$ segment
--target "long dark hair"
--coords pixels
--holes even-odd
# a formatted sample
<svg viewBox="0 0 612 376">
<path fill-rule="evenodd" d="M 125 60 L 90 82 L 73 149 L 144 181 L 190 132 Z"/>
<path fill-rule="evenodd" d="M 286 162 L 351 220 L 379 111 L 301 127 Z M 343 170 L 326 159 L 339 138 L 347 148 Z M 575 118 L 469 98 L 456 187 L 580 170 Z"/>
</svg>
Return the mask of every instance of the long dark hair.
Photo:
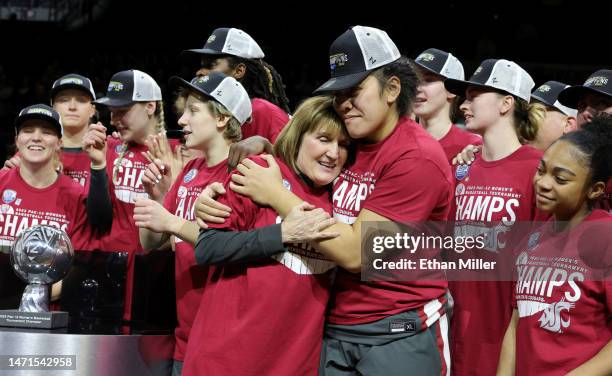
<svg viewBox="0 0 612 376">
<path fill-rule="evenodd" d="M 239 80 L 251 98 L 262 98 L 276 105 L 288 113 L 290 113 L 289 102 L 282 79 L 280 75 L 273 66 L 261 59 L 246 59 L 235 56 L 225 56 L 231 69 L 235 69 L 241 63 L 246 66 L 246 70 L 245 75 Z"/>
</svg>

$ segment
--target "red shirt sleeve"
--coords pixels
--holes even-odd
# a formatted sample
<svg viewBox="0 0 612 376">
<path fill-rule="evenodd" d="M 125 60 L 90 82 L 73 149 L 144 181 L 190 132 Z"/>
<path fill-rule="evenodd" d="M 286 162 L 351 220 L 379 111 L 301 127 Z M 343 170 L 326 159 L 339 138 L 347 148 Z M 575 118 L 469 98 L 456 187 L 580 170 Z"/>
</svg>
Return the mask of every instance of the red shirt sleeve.
<svg viewBox="0 0 612 376">
<path fill-rule="evenodd" d="M 229 217 L 225 221 L 223 224 L 212 223 L 208 223 L 209 228 L 233 230 L 237 231 L 253 229 L 256 217 L 256 214 L 258 207 L 248 198 L 232 191 L 229 185 L 230 177 L 225 183 L 226 194 L 219 196 L 217 200 L 220 203 L 229 206 L 232 210 Z"/>
<path fill-rule="evenodd" d="M 257 98 L 252 101 L 253 108 L 252 121 L 250 125 L 250 131 L 247 131 L 247 136 L 260 135 L 266 138 L 272 143 L 274 143 L 277 137 L 289 120 L 289 117 L 282 109 L 275 105 L 262 99 Z"/>
<path fill-rule="evenodd" d="M 375 183 L 375 189 L 365 202 L 364 208 L 374 212 L 393 221 L 399 222 L 412 221 L 422 221 L 431 219 L 433 215 L 438 218 L 433 219 L 445 220 L 449 210 L 452 197 L 450 177 L 431 161 L 427 160 L 411 158 L 405 158 L 397 161 L 387 169 Z"/>
<path fill-rule="evenodd" d="M 278 112 L 272 113 L 268 122 L 270 126 L 270 142 L 275 144 L 276 139 L 287 123 L 289 119 L 287 114 L 280 110 Z"/>
<path fill-rule="evenodd" d="M 249 198 L 241 195 L 233 191 L 229 186 L 231 179 L 231 175 L 238 172 L 235 170 L 229 174 L 224 183 L 226 194 L 219 196 L 217 201 L 232 208 L 230 215 L 223 224 L 218 224 L 208 223 L 209 227 L 210 228 L 236 230 L 249 230 L 254 228 L 257 217 L 257 212 L 261 208 Z M 250 157 L 251 160 L 260 165 L 267 167 L 266 161 L 259 157 Z"/>
<path fill-rule="evenodd" d="M 88 221 L 86 203 L 87 197 L 81 186 L 71 180 L 68 183 L 73 183 L 79 187 L 69 185 L 63 188 L 61 196 L 66 204 L 65 208 L 67 218 L 69 222 L 66 231 L 72 242 L 73 247 L 77 250 L 92 249 L 96 247 L 97 241 L 93 235 L 93 230 Z"/>
</svg>

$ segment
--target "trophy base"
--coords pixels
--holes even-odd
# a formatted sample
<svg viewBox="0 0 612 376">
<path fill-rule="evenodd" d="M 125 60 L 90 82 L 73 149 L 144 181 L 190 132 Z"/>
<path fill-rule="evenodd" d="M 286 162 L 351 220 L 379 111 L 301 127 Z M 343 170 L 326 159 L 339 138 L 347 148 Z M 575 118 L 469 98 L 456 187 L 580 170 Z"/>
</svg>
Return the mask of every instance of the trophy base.
<svg viewBox="0 0 612 376">
<path fill-rule="evenodd" d="M 68 312 L 61 311 L 43 312 L 24 312 L 17 310 L 0 310 L 0 326 L 5 327 L 31 328 L 50 329 L 66 327 L 68 324 Z"/>
</svg>

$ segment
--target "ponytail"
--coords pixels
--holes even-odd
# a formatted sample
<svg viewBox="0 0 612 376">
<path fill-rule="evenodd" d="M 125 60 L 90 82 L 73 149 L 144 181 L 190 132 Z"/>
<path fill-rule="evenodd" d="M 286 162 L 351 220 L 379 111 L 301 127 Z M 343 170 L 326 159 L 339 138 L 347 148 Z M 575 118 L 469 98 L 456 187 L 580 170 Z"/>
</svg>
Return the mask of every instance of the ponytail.
<svg viewBox="0 0 612 376">
<path fill-rule="evenodd" d="M 163 106 L 163 102 L 161 101 L 156 101 L 156 108 L 154 114 L 154 115 L 156 119 L 156 126 L 155 133 L 160 133 L 165 131 L 166 129 L 165 119 Z"/>
<path fill-rule="evenodd" d="M 545 106 L 539 103 L 529 103 L 519 98 L 515 98 L 514 114 L 513 112 L 515 128 L 520 142 L 523 144 L 536 139 L 537 133 L 544 121 L 546 114 L 546 110 Z"/>
</svg>

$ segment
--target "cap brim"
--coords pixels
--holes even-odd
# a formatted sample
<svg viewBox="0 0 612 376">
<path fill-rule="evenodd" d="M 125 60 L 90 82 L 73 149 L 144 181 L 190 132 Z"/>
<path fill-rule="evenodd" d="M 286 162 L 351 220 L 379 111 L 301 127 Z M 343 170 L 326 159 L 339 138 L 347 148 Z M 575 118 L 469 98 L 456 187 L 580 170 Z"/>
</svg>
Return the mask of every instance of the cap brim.
<svg viewBox="0 0 612 376">
<path fill-rule="evenodd" d="M 73 89 L 81 91 L 86 93 L 91 97 L 93 102 L 96 98 L 92 96 L 91 90 L 90 92 L 86 87 L 76 84 L 68 83 L 70 84 L 66 84 L 60 85 L 56 87 L 51 90 L 51 98 L 53 99 L 57 94 L 59 92 L 63 90 L 69 89 Z"/>
<path fill-rule="evenodd" d="M 550 103 L 550 101 L 545 99 L 546 98 L 541 97 L 536 94 L 531 94 L 530 98 L 538 101 L 545 105 L 551 107 L 555 107 L 554 104 L 555 103 Z"/>
<path fill-rule="evenodd" d="M 330 79 L 314 91 L 313 94 L 318 94 L 336 91 L 351 88 L 357 85 L 367 77 L 372 71 L 365 71 L 338 77 L 332 78 Z"/>
<path fill-rule="evenodd" d="M 446 77 L 440 73 L 416 61 L 414 61 L 414 64 L 423 69 L 427 71 L 440 77 L 444 80 L 445 80 L 448 78 Z"/>
<path fill-rule="evenodd" d="M 169 84 L 172 89 L 185 88 L 191 89 L 208 97 L 216 101 L 216 99 L 214 98 L 208 93 L 204 91 L 200 88 L 181 78 L 177 76 L 174 76 L 169 79 Z"/>
<path fill-rule="evenodd" d="M 464 97 L 468 86 L 473 85 L 480 86 L 484 86 L 480 84 L 475 84 L 469 81 L 466 81 L 454 79 L 446 79 L 444 82 L 445 89 L 449 92 L 458 96 Z"/>
<path fill-rule="evenodd" d="M 468 87 L 476 87 L 488 90 L 504 93 L 515 96 L 514 94 L 509 93 L 504 90 L 491 86 L 475 82 L 470 81 L 466 81 L 454 79 L 447 79 L 443 82 L 447 91 L 458 96 L 465 97 L 466 95 L 466 91 Z"/>
<path fill-rule="evenodd" d="M 563 105 L 572 108 L 577 108 L 578 103 L 581 97 L 589 93 L 600 95 L 607 97 L 612 98 L 612 95 L 606 92 L 595 89 L 590 87 L 586 87 L 581 85 L 577 85 L 575 86 L 571 86 L 567 88 L 560 92 L 557 100 Z"/>
<path fill-rule="evenodd" d="M 62 128 L 60 123 L 53 119 L 48 116 L 38 113 L 32 113 L 30 114 L 26 114 L 21 116 L 15 121 L 14 126 L 17 132 L 23 123 L 29 120 L 35 119 L 44 121 L 54 126 L 58 133 L 60 138 L 62 134 Z"/>
<path fill-rule="evenodd" d="M 189 49 L 181 52 L 181 56 L 205 55 L 221 55 L 225 54 L 223 52 L 210 49 Z"/>
<path fill-rule="evenodd" d="M 104 97 L 93 101 L 93 103 L 101 105 L 108 107 L 123 107 L 128 106 L 135 102 L 130 100 L 112 99 L 108 97 Z"/>
</svg>

